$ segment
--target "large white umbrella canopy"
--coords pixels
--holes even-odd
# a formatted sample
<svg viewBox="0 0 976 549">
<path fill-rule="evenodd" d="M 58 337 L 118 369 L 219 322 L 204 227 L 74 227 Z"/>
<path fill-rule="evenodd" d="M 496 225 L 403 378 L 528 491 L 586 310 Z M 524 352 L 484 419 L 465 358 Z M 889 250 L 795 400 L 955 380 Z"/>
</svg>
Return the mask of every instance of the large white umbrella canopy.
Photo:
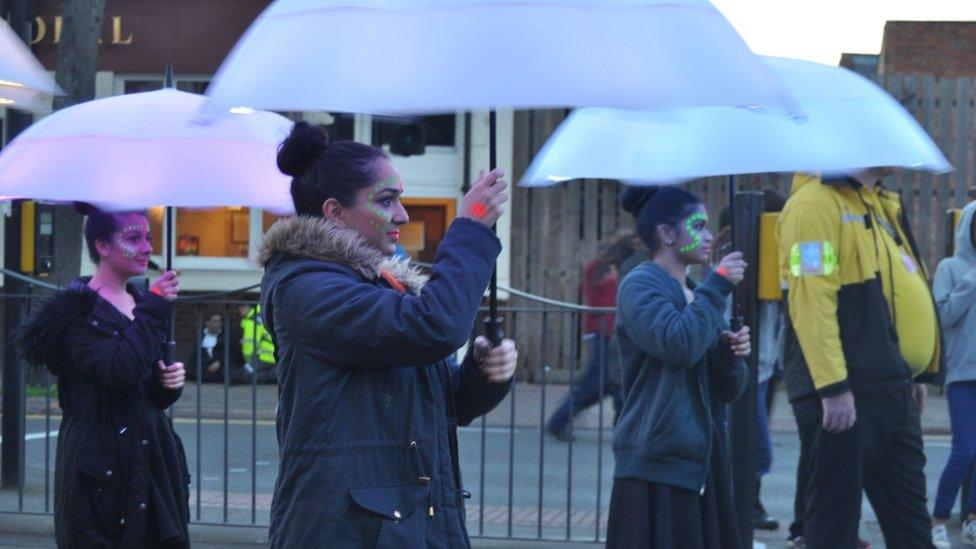
<svg viewBox="0 0 976 549">
<path fill-rule="evenodd" d="M 278 171 L 276 164 L 277 146 L 289 133 L 293 122 L 278 114 L 256 111 L 245 114 L 232 114 L 207 123 L 192 121 L 207 100 L 204 96 L 168 89 L 118 96 L 83 103 L 53 113 L 28 128 L 0 152 L 0 195 L 55 201 L 84 201 L 115 210 L 161 205 L 200 208 L 233 205 L 257 207 L 285 213 L 292 211 L 288 178 Z"/>
<path fill-rule="evenodd" d="M 48 74 L 26 45 L 9 26 L 5 21 L 0 20 L 0 107 L 24 109 L 36 109 L 43 106 L 48 97 L 62 93 L 52 77 Z"/>
<path fill-rule="evenodd" d="M 429 113 L 479 109 L 584 106 L 643 108 L 665 105 L 763 105 L 790 112 L 794 105 L 771 71 L 749 49 L 730 24 L 707 0 L 334 0 L 277 0 L 252 24 L 217 73 L 209 89 L 211 115 L 239 106 L 279 110 L 321 110 L 375 113 Z"/>
<path fill-rule="evenodd" d="M 872 167 L 885 166 L 944 172 L 953 169 L 941 151 L 912 115 L 878 85 L 846 69 L 793 59 L 766 58 L 767 63 L 790 89 L 805 117 L 796 119 L 770 115 L 760 110 L 729 107 L 689 107 L 637 112 L 624 110 L 591 108 L 575 110 L 553 134 L 523 176 L 522 185 L 547 185 L 573 178 L 597 178 L 618 179 L 633 183 L 673 183 L 706 176 L 799 171 L 835 175 Z"/>
</svg>

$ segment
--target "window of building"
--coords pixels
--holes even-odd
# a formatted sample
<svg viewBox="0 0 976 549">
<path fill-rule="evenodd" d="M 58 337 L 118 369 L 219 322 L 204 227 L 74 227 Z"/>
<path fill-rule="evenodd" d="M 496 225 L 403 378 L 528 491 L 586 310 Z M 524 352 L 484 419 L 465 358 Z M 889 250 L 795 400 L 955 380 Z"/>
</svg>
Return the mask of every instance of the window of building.
<svg viewBox="0 0 976 549">
<path fill-rule="evenodd" d="M 372 120 L 371 142 L 374 147 L 389 146 L 399 128 L 406 124 L 417 124 L 422 126 L 425 134 L 427 146 L 454 147 L 456 143 L 456 114 L 442 115 L 415 117 L 386 117 L 374 116 Z"/>
<path fill-rule="evenodd" d="M 124 78 L 121 84 L 122 88 L 120 93 L 127 94 L 154 91 L 162 89 L 165 81 L 163 77 L 159 76 L 146 77 Z M 210 82 L 209 78 L 205 77 L 185 77 L 183 78 L 174 78 L 174 84 L 178 90 L 191 93 L 204 94 Z"/>
<path fill-rule="evenodd" d="M 448 227 L 455 217 L 455 201 L 451 199 L 439 199 L 405 198 L 403 204 L 410 218 L 409 222 L 401 228 L 401 239 L 400 243 L 406 253 L 415 261 L 427 263 L 433 263 L 437 249 Z"/>
</svg>

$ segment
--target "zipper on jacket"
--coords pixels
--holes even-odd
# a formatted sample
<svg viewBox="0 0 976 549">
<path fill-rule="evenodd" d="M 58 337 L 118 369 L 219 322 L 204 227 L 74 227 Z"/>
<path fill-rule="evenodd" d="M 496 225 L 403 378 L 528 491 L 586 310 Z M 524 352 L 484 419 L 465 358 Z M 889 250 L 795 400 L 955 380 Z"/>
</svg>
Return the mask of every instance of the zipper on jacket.
<svg viewBox="0 0 976 549">
<path fill-rule="evenodd" d="M 427 514 L 429 518 L 433 518 L 435 516 L 434 507 L 432 501 L 432 496 L 431 477 L 427 475 L 423 467 L 418 445 L 418 444 L 415 440 L 411 440 L 410 447 L 414 461 L 414 465 L 419 473 L 418 482 L 423 486 L 428 486 L 429 488 L 427 496 Z"/>
<path fill-rule="evenodd" d="M 714 434 L 714 424 L 711 406 L 711 400 L 709 397 L 707 383 L 707 368 L 705 372 L 700 372 L 698 377 L 699 389 L 699 394 L 702 398 L 706 413 L 707 429 L 707 439 L 706 446 L 707 450 L 706 454 L 705 465 L 699 493 L 700 497 L 704 496 L 708 476 L 712 457 Z"/>
</svg>

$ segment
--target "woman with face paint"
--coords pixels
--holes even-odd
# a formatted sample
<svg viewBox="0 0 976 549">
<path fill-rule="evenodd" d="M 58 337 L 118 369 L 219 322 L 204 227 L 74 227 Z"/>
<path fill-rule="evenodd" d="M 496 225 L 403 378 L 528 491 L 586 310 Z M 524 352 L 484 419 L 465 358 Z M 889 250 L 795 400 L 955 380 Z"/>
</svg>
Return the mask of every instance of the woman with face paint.
<svg viewBox="0 0 976 549">
<path fill-rule="evenodd" d="M 291 192 L 298 216 L 278 221 L 265 236 L 259 259 L 265 268 L 261 301 L 265 324 L 276 345 L 279 380 L 278 437 L 281 461 L 271 509 L 270 546 L 276 548 L 343 547 L 469 547 L 455 429 L 496 407 L 508 392 L 518 356 L 511 340 L 493 348 L 479 336 L 460 367 L 452 355 L 467 342 L 500 245 L 490 228 L 502 213 L 507 197 L 500 170 L 479 178 L 462 201 L 459 218 L 450 225 L 441 242 L 429 278 L 394 255 L 402 226 L 410 220 L 400 200 L 405 190 L 398 171 L 381 150 L 355 142 L 330 143 L 324 130 L 299 122 L 279 148 L 278 167 L 293 178 Z"/>
<path fill-rule="evenodd" d="M 731 488 L 730 460 L 725 423 L 725 406 L 746 390 L 748 369 L 742 359 L 750 354 L 749 328 L 730 332 L 725 317 L 726 301 L 734 286 L 744 278 L 746 265 L 740 252 L 728 253 L 698 286 L 685 275 L 689 266 L 708 264 L 713 240 L 708 228 L 708 214 L 698 197 L 679 187 L 630 188 L 622 198 L 622 206 L 635 216 L 637 233 L 651 252 L 651 259 L 634 268 L 619 285 L 616 329 L 623 372 L 624 400 L 613 443 L 616 464 L 610 509 L 607 547 L 616 548 L 702 548 L 727 549 L 740 547 Z"/>
<path fill-rule="evenodd" d="M 58 547 L 188 547 L 188 471 L 181 442 L 164 411 L 180 397 L 185 377 L 183 363 L 165 365 L 161 359 L 171 315 L 171 303 L 178 295 L 177 273 L 165 272 L 146 291 L 126 282 L 131 277 L 144 275 L 151 254 L 150 229 L 145 212 L 106 213 L 85 204 L 76 208 L 87 217 L 84 230 L 89 255 L 97 267 L 94 276 L 74 279 L 65 290 L 51 297 L 24 328 L 21 343 L 28 361 L 46 366 L 57 378 L 58 396 L 63 415 L 58 434 L 55 476 L 55 530 Z"/>
</svg>

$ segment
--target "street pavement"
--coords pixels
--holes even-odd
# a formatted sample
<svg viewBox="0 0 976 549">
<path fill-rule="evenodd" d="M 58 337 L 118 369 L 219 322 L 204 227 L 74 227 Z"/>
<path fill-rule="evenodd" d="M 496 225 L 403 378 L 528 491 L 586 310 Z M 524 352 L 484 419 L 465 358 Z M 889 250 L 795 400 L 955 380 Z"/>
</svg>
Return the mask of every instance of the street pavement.
<svg viewBox="0 0 976 549">
<path fill-rule="evenodd" d="M 591 409 L 577 417 L 576 442 L 569 446 L 540 432 L 542 398 L 550 411 L 565 391 L 565 386 L 517 385 L 514 402 L 508 399 L 483 421 L 461 430 L 460 441 L 463 480 L 472 497 L 467 503 L 469 532 L 482 538 L 474 546 L 551 548 L 595 542 L 605 531 L 613 467 L 609 429 L 599 430 L 599 410 Z M 200 547 L 260 546 L 265 538 L 271 495 L 278 464 L 274 428 L 274 386 L 260 386 L 253 394 L 250 386 L 229 388 L 227 401 L 221 386 L 203 386 L 200 401 L 195 400 L 196 388 L 190 385 L 175 412 L 175 425 L 185 445 L 192 477 L 191 512 L 194 522 L 233 526 L 194 526 L 194 539 Z M 45 417 L 32 401 L 27 424 L 25 491 L 0 491 L 0 546 L 50 547 L 50 517 L 31 517 L 33 527 L 24 526 L 25 516 L 8 512 L 44 513 L 52 504 L 49 490 L 52 480 L 58 416 Z M 786 527 L 792 515 L 793 481 L 798 445 L 790 408 L 779 393 L 772 417 L 774 452 L 773 470 L 763 481 L 763 501 L 771 514 L 783 522 L 779 532 L 757 534 L 770 548 L 785 547 Z M 933 393 L 923 417 L 926 439 L 928 492 L 930 499 L 949 451 L 948 424 L 944 397 Z M 861 536 L 883 548 L 882 539 L 871 508 L 864 502 Z M 603 420 L 608 427 L 613 413 L 607 400 Z M 523 541 L 538 538 L 552 540 L 553 544 Z M 201 420 L 196 419 L 196 402 L 200 402 Z M 499 537 L 520 538 L 515 541 L 492 540 Z M 958 524 L 954 523 L 953 535 L 958 542 Z"/>
</svg>

